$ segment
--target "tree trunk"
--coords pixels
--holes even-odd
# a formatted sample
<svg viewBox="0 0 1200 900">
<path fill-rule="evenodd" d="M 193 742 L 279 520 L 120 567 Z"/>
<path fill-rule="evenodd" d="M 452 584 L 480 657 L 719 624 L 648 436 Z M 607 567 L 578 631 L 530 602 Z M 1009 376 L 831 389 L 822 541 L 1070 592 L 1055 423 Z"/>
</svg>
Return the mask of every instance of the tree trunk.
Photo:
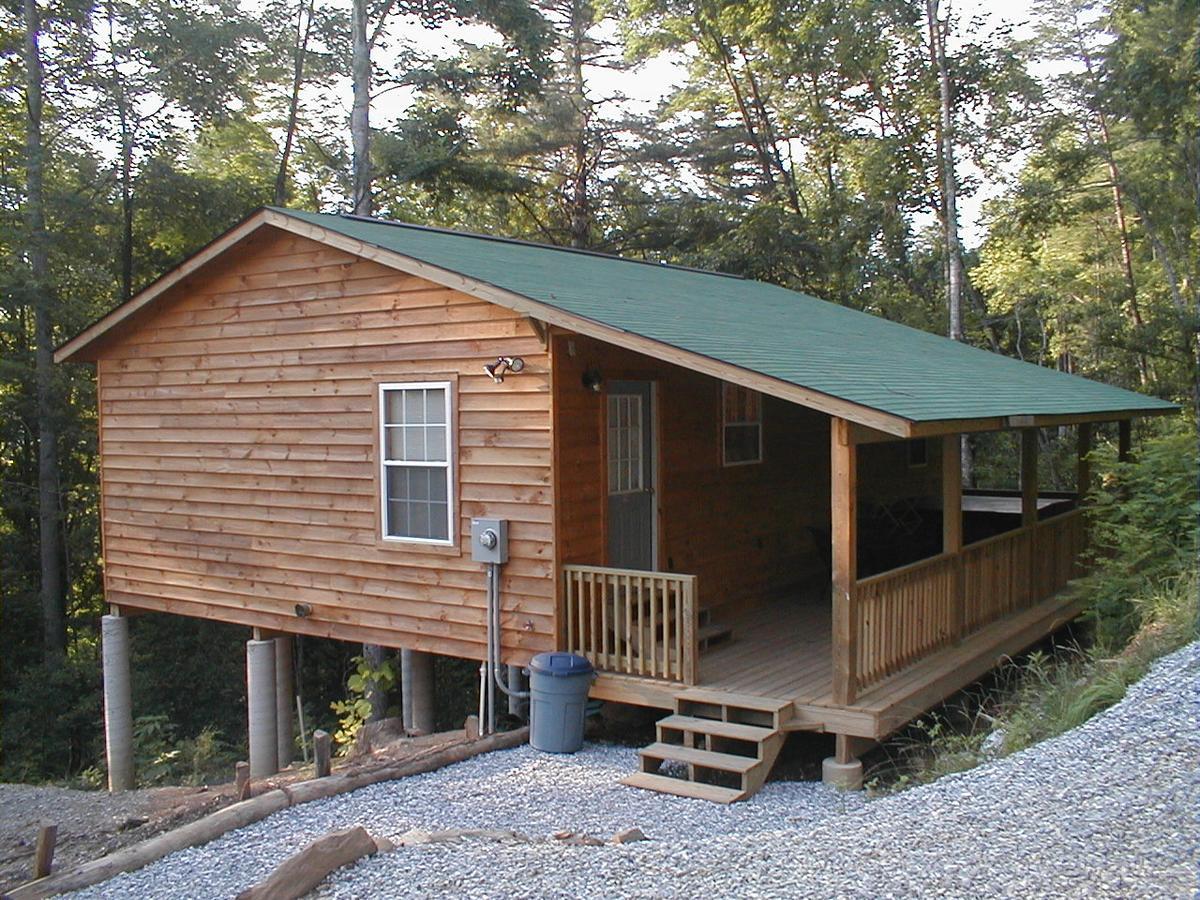
<svg viewBox="0 0 1200 900">
<path fill-rule="evenodd" d="M 108 31 L 108 48 L 111 83 L 111 92 L 118 119 L 120 147 L 121 234 L 119 251 L 120 257 L 120 298 L 122 302 L 132 297 L 133 275 L 133 207 L 132 184 L 133 160 L 133 140 L 128 103 L 117 59 L 118 55 L 115 37 L 115 13 L 111 2 L 105 5 Z"/>
<path fill-rule="evenodd" d="M 285 206 L 288 199 L 288 170 L 298 124 L 298 117 L 300 97 L 304 76 L 304 66 L 311 33 L 315 0 L 309 0 L 301 3 L 296 24 L 296 36 L 292 86 L 284 142 L 274 187 L 273 201 L 276 206 Z"/>
<path fill-rule="evenodd" d="M 962 253 L 957 220 L 957 178 L 954 159 L 953 130 L 953 96 L 945 49 L 945 27 L 937 20 L 938 0 L 926 0 L 926 8 L 931 50 L 939 85 L 940 125 L 939 131 L 944 220 L 944 233 L 947 262 L 947 298 L 949 317 L 949 338 L 962 342 L 965 338 L 962 313 L 963 275 Z M 973 455 L 969 437 L 963 434 L 960 445 L 963 483 L 968 486 L 973 485 Z"/>
<path fill-rule="evenodd" d="M 43 641 L 46 658 L 62 656 L 66 646 L 64 557 L 59 504 L 59 480 L 56 423 L 54 416 L 52 298 L 50 283 L 43 180 L 44 152 L 42 137 L 42 90 L 43 74 L 39 43 L 40 25 L 36 0 L 24 0 L 27 126 L 26 133 L 26 217 L 28 233 L 27 243 L 35 317 L 35 352 L 40 561 L 40 600 L 43 616 Z"/>
<path fill-rule="evenodd" d="M 352 17 L 352 38 L 353 44 L 351 65 L 353 86 L 353 104 L 351 118 L 351 127 L 353 151 L 353 210 L 356 215 L 370 216 L 372 212 L 370 150 L 370 128 L 369 119 L 371 72 L 370 46 L 367 35 L 368 14 L 367 9 L 367 0 L 353 0 Z"/>
<path fill-rule="evenodd" d="M 592 213 L 589 192 L 589 178 L 591 162 L 589 157 L 588 134 L 591 121 L 592 107 L 587 94 L 583 71 L 583 44 L 588 23 L 584 21 L 584 10 L 579 2 L 573 2 L 571 8 L 571 39 L 568 51 L 572 78 L 573 103 L 577 119 L 577 129 L 573 150 L 573 168 L 569 201 L 569 229 L 571 247 L 587 248 L 591 243 Z"/>
</svg>

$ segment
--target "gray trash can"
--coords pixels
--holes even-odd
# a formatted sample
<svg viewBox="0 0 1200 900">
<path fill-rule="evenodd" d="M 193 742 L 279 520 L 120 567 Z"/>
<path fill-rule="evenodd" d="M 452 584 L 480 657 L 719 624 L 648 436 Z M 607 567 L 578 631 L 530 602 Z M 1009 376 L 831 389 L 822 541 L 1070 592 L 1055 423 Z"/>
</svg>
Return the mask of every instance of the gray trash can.
<svg viewBox="0 0 1200 900">
<path fill-rule="evenodd" d="M 574 753 L 582 747 L 588 693 L 594 678 L 594 669 L 586 658 L 569 653 L 549 652 L 535 655 L 529 664 L 530 682 L 530 744 L 537 750 L 556 753 Z"/>
</svg>

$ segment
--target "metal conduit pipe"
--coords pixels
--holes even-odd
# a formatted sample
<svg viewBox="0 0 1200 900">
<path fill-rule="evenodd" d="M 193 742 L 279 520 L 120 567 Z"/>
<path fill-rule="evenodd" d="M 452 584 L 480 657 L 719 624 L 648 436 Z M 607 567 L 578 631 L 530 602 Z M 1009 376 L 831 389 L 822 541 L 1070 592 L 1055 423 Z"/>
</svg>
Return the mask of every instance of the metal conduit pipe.
<svg viewBox="0 0 1200 900">
<path fill-rule="evenodd" d="M 525 699 L 531 695 L 528 691 L 511 690 L 504 682 L 501 672 L 501 640 L 499 563 L 488 563 L 487 582 L 488 616 L 488 666 L 491 673 L 491 679 L 504 695 L 512 698 Z"/>
</svg>

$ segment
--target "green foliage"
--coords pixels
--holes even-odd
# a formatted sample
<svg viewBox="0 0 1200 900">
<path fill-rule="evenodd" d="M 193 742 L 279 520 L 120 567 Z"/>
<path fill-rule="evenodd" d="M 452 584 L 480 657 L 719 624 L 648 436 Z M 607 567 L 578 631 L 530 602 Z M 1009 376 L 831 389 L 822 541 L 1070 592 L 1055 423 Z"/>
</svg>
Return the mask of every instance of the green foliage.
<svg viewBox="0 0 1200 900">
<path fill-rule="evenodd" d="M 338 727 L 333 737 L 338 747 L 345 747 L 353 743 L 359 731 L 369 718 L 373 708 L 367 697 L 372 686 L 385 695 L 396 685 L 396 674 L 394 661 L 385 658 L 379 667 L 373 667 L 364 656 L 356 656 L 351 660 L 354 670 L 347 679 L 347 699 L 332 702 L 331 708 L 338 717 Z"/>
<path fill-rule="evenodd" d="M 233 764 L 239 755 L 223 740 L 219 731 L 206 725 L 195 737 L 180 739 L 178 727 L 164 715 L 150 715 L 135 718 L 133 734 L 135 769 L 140 786 L 155 786 L 169 784 L 202 785 L 207 783 L 228 781 Z"/>
<path fill-rule="evenodd" d="M 1116 461 L 1112 446 L 1101 448 L 1093 454 L 1103 474 L 1089 513 L 1092 572 L 1078 583 L 1077 590 L 1089 599 L 1101 646 L 1115 648 L 1123 646 L 1134 632 L 1146 625 L 1154 607 L 1136 599 L 1154 597 L 1164 580 L 1196 563 L 1200 524 L 1200 499 L 1197 495 L 1196 473 L 1200 470 L 1195 429 L 1190 423 L 1179 421 L 1143 443 L 1132 462 Z"/>
</svg>

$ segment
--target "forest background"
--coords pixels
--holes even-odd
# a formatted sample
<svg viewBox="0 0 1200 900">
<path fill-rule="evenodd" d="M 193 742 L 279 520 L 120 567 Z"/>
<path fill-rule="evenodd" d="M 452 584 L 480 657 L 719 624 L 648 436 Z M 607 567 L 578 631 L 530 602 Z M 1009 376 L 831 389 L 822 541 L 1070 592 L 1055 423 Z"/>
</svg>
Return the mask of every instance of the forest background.
<svg viewBox="0 0 1200 900">
<path fill-rule="evenodd" d="M 380 216 L 711 268 L 765 280 L 1026 360 L 1175 400 L 1193 409 L 1200 399 L 1200 4 L 1195 0 L 1035 0 L 1020 27 L 967 18 L 933 0 L 376 0 L 346 4 L 320 0 L 5 0 L 0 6 L 0 553 L 0 779 L 92 779 L 102 755 L 98 651 L 101 586 L 94 384 L 87 366 L 52 366 L 52 349 L 261 204 L 329 211 L 368 208 Z M 179 777 L 179 764 L 239 752 L 244 739 L 243 629 L 149 615 L 135 628 L 135 693 L 142 778 Z M 359 648 L 305 639 L 300 680 L 309 726 L 329 723 Z M 972 446 L 970 477 L 979 486 L 1013 487 L 1015 454 L 995 437 Z M 355 30 L 350 5 L 361 11 L 369 68 L 375 128 L 350 115 Z M 1070 471 L 1053 430 L 1042 432 L 1047 485 Z M 975 210 L 965 243 L 959 236 L 957 204 Z M 620 85 L 638 85 L 641 103 L 621 96 Z M 441 706 L 452 720 L 459 700 L 447 694 Z M 646 93 L 644 79 L 676 76 Z"/>
</svg>

